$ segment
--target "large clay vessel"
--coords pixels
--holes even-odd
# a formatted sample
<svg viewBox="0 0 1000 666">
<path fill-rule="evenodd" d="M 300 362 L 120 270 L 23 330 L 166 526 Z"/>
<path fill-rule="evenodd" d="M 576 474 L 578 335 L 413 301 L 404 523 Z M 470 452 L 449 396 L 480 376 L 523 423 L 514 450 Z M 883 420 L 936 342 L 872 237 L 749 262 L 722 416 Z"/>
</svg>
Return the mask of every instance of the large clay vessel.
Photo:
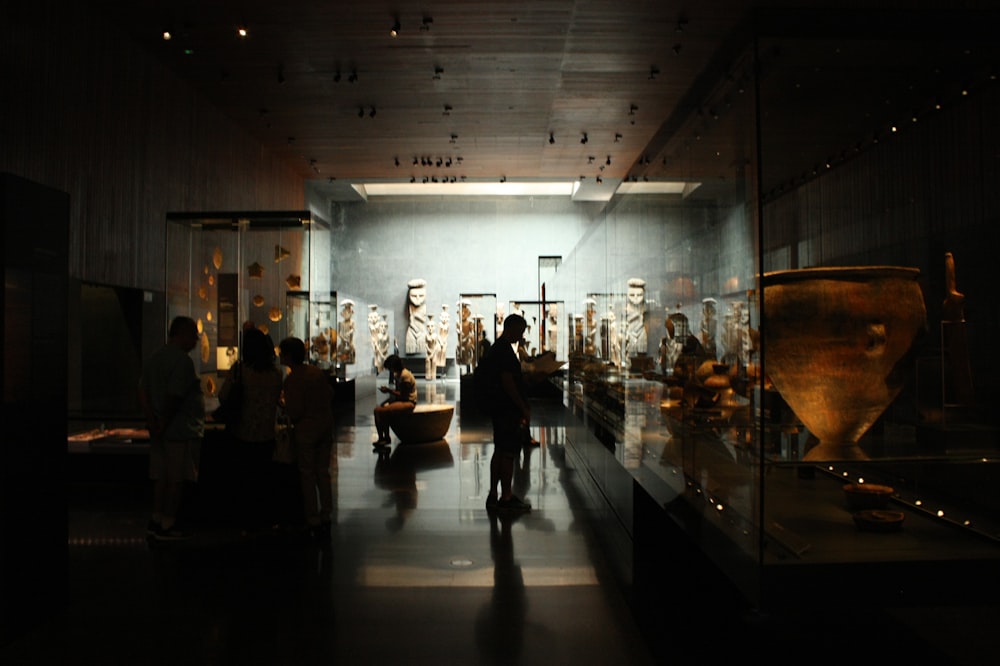
<svg viewBox="0 0 1000 666">
<path fill-rule="evenodd" d="M 820 443 L 805 454 L 804 460 L 835 460 L 868 458 L 857 442 L 898 395 L 912 367 L 914 344 L 926 328 L 926 312 L 917 269 L 885 266 L 798 269 L 768 273 L 762 276 L 763 296 L 762 334 L 765 372 L 788 405 Z"/>
</svg>

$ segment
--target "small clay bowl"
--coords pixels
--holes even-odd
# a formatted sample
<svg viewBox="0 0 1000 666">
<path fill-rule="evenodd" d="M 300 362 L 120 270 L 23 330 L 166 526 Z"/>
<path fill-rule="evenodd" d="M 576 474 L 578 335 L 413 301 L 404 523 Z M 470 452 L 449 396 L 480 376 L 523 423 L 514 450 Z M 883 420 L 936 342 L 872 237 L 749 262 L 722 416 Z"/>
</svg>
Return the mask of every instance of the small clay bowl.
<svg viewBox="0 0 1000 666">
<path fill-rule="evenodd" d="M 889 499 L 894 492 L 894 487 L 876 484 L 862 484 L 848 483 L 843 488 L 848 508 L 853 511 L 872 509 L 884 509 L 888 504 Z"/>
<path fill-rule="evenodd" d="M 888 510 L 864 510 L 853 513 L 853 517 L 854 521 L 859 530 L 863 531 L 884 533 L 898 531 L 902 528 L 904 520 L 904 513 L 900 511 Z"/>
</svg>

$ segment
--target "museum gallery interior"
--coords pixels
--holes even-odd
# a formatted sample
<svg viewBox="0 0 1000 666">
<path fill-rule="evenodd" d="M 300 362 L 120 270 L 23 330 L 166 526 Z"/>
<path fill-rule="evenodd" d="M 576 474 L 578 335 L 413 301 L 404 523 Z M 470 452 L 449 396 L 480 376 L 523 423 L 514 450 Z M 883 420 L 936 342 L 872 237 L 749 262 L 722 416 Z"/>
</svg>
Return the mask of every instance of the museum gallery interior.
<svg viewBox="0 0 1000 666">
<path fill-rule="evenodd" d="M 161 0 L 40 1 L 5 5 L 0 26 L 0 217 L 3 229 L 4 434 L 0 467 L 0 659 L 5 663 L 225 663 L 685 663 L 726 657 L 831 663 L 861 656 L 972 664 L 995 661 L 1000 530 L 1000 421 L 988 388 L 999 372 L 995 237 L 1000 215 L 1000 55 L 997 2 L 912 3 L 746 2 L 465 1 L 172 3 Z M 324 372 L 334 392 L 333 526 L 326 541 L 242 532 L 234 522 L 236 477 L 222 425 L 207 417 L 199 481 L 188 484 L 181 516 L 193 536 L 176 544 L 147 539 L 149 434 L 135 393 L 144 362 L 165 342 L 168 323 L 182 314 L 198 322 L 192 360 L 210 413 L 249 328 L 306 341 L 307 361 Z M 518 353 L 530 377 L 531 438 L 518 458 L 513 487 L 533 508 L 514 517 L 485 508 L 494 434 L 474 396 L 476 370 L 515 313 L 528 323 Z M 373 414 L 394 353 L 417 378 L 418 407 L 393 421 L 391 445 L 377 447 Z"/>
</svg>

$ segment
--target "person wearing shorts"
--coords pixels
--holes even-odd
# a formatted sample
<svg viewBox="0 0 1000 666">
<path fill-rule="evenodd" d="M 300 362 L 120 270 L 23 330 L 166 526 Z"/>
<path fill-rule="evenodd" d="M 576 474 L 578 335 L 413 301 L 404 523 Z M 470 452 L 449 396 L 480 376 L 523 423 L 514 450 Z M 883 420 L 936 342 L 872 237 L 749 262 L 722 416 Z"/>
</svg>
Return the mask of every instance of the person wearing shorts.
<svg viewBox="0 0 1000 666">
<path fill-rule="evenodd" d="M 196 323 L 189 317 L 179 316 L 170 323 L 167 343 L 147 360 L 139 383 L 139 400 L 145 416 L 150 435 L 149 475 L 153 485 L 153 500 L 152 515 L 147 530 L 148 535 L 157 540 L 177 540 L 191 536 L 176 525 L 185 481 L 197 481 L 201 441 L 203 437 L 205 410 L 203 392 L 190 353 L 200 341 Z"/>
<path fill-rule="evenodd" d="M 522 448 L 530 438 L 528 434 L 531 412 L 526 396 L 525 386 L 520 363 L 514 351 L 514 345 L 519 343 L 527 327 L 526 321 L 518 314 L 507 316 L 504 322 L 503 333 L 498 337 L 485 361 L 490 365 L 490 374 L 493 387 L 491 416 L 494 440 L 494 450 L 490 465 L 490 485 L 486 503 L 487 510 L 499 509 L 508 511 L 527 512 L 531 510 L 530 503 L 513 495 L 512 484 L 515 465 Z"/>
</svg>

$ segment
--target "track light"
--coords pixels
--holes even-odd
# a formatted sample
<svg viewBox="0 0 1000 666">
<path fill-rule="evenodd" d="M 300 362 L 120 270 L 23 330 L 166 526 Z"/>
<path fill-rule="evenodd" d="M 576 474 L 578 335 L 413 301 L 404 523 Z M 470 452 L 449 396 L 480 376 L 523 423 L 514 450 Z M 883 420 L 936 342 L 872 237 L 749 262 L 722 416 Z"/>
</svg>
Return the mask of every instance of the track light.
<svg viewBox="0 0 1000 666">
<path fill-rule="evenodd" d="M 430 26 L 433 22 L 433 18 L 429 16 L 424 16 L 422 19 L 421 25 L 419 29 L 422 31 L 429 31 Z"/>
<path fill-rule="evenodd" d="M 629 113 L 628 115 L 633 116 L 635 115 L 638 108 L 635 104 L 631 104 L 630 106 Z"/>
<path fill-rule="evenodd" d="M 595 157 L 593 156 L 588 156 L 588 164 L 592 164 L 594 163 Z"/>
<path fill-rule="evenodd" d="M 369 113 L 369 117 L 374 118 L 376 114 L 376 110 L 375 106 L 371 106 L 370 109 Z"/>
<path fill-rule="evenodd" d="M 583 144 L 587 144 L 589 140 L 588 136 L 586 132 L 584 132 L 580 141 L 582 145 Z"/>
<path fill-rule="evenodd" d="M 390 30 L 390 36 L 394 38 L 398 36 L 401 29 L 401 25 L 398 19 L 394 21 L 394 22 Z"/>
<path fill-rule="evenodd" d="M 237 36 L 242 39 L 248 37 L 249 33 L 247 28 L 243 25 L 237 26 Z"/>
<path fill-rule="evenodd" d="M 603 181 L 601 177 L 597 175 L 596 179 L 596 183 L 598 184 L 602 184 Z"/>
<path fill-rule="evenodd" d="M 354 83 L 358 81 L 358 76 L 356 70 L 352 70 L 351 74 L 349 75 L 348 80 L 350 83 Z"/>
<path fill-rule="evenodd" d="M 397 168 L 398 167 L 400 166 L 400 162 L 397 156 L 394 159 L 394 164 Z"/>
<path fill-rule="evenodd" d="M 358 112 L 358 116 L 359 118 L 363 118 L 365 114 L 364 108 L 359 106 Z"/>
<path fill-rule="evenodd" d="M 679 55 L 681 51 L 682 47 L 680 43 L 676 44 L 672 47 L 672 50 L 675 55 Z"/>
<path fill-rule="evenodd" d="M 419 161 L 417 157 L 414 157 L 413 160 L 412 165 L 414 166 L 418 165 Z"/>
<path fill-rule="evenodd" d="M 617 143 L 621 141 L 623 137 L 622 134 L 618 133 L 616 133 L 613 141 Z"/>
<path fill-rule="evenodd" d="M 611 164 L 611 159 L 610 155 L 608 155 L 606 161 L 606 165 L 610 166 Z"/>
<path fill-rule="evenodd" d="M 658 67 L 654 65 L 651 65 L 650 70 L 649 77 L 648 75 L 649 80 L 655 80 L 660 71 Z"/>
<path fill-rule="evenodd" d="M 549 144 L 554 144 L 555 142 L 554 135 L 551 131 L 548 140 Z"/>
<path fill-rule="evenodd" d="M 451 133 L 449 143 L 454 144 L 456 143 L 458 139 L 458 135 L 454 133 Z"/>
<path fill-rule="evenodd" d="M 434 73 L 432 78 L 435 80 L 440 80 L 442 75 L 444 71 L 443 67 L 435 65 L 434 69 Z"/>
<path fill-rule="evenodd" d="M 446 104 L 444 106 L 444 110 L 442 115 L 448 116 L 454 108 L 450 105 Z"/>
<path fill-rule="evenodd" d="M 499 182 L 501 183 L 505 183 L 507 179 L 506 180 L 506 176 L 502 176 Z"/>
</svg>

